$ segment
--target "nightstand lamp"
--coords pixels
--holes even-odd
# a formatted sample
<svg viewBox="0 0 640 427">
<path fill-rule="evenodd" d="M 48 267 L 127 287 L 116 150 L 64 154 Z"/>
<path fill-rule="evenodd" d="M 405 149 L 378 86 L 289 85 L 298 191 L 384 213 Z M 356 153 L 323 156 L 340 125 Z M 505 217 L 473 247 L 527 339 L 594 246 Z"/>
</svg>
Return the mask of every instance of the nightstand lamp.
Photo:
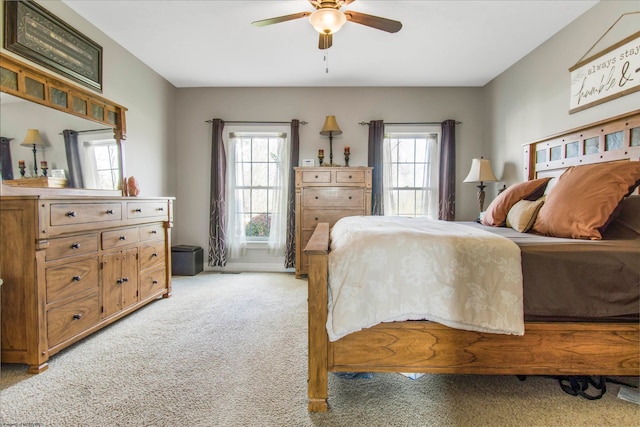
<svg viewBox="0 0 640 427">
<path fill-rule="evenodd" d="M 484 200 L 485 200 L 484 183 L 487 182 L 496 182 L 497 180 L 492 170 L 490 160 L 482 158 L 473 158 L 471 168 L 467 176 L 463 182 L 468 183 L 479 183 L 478 188 L 478 201 L 480 212 L 483 212 Z"/>
</svg>

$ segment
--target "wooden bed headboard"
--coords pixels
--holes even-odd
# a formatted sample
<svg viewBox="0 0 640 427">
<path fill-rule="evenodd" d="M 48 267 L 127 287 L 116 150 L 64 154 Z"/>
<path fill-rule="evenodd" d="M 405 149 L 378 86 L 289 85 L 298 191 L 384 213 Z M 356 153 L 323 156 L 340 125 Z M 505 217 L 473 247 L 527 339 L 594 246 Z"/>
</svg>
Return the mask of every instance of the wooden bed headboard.
<svg viewBox="0 0 640 427">
<path fill-rule="evenodd" d="M 526 180 L 547 177 L 558 177 L 567 167 L 579 165 L 621 160 L 640 161 L 640 109 L 631 112 L 545 138 L 524 145 L 524 176 Z"/>
</svg>

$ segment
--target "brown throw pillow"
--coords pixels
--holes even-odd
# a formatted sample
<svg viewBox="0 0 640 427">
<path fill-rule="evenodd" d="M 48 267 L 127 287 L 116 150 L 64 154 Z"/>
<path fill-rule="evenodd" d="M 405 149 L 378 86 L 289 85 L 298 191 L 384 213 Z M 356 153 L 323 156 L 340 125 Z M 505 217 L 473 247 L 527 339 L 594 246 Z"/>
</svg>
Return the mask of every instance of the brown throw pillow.
<svg viewBox="0 0 640 427">
<path fill-rule="evenodd" d="M 557 183 L 549 193 L 544 204 L 540 210 L 533 229 L 542 234 L 551 236 L 598 240 L 602 238 L 602 233 L 615 214 L 619 212 L 618 207 L 623 198 L 631 193 L 640 183 L 640 162 L 632 161 L 613 162 L 578 166 L 568 168 L 560 177 Z"/>
<path fill-rule="evenodd" d="M 509 187 L 497 196 L 490 204 L 486 210 L 482 220 L 482 224 L 490 226 L 501 226 L 505 225 L 507 214 L 514 205 L 521 200 L 536 200 L 542 196 L 548 183 L 551 178 L 542 178 L 515 184 Z"/>
</svg>

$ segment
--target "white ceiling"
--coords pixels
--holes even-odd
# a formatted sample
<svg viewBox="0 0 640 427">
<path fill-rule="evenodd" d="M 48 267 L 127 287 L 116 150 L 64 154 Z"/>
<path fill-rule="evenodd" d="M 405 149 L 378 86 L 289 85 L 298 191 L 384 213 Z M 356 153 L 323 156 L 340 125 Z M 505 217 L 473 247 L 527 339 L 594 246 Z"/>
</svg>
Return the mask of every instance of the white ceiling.
<svg viewBox="0 0 640 427">
<path fill-rule="evenodd" d="M 485 0 L 410 1 L 358 0 L 342 8 L 401 21 L 404 28 L 393 34 L 349 22 L 333 37 L 333 47 L 328 50 L 328 74 L 324 51 L 317 49 L 318 35 L 306 18 L 263 27 L 252 27 L 251 21 L 314 10 L 307 0 L 250 1 L 186 0 L 62 0 L 70 7 L 177 87 L 292 86 L 483 86 L 594 5 L 598 0 Z"/>
</svg>

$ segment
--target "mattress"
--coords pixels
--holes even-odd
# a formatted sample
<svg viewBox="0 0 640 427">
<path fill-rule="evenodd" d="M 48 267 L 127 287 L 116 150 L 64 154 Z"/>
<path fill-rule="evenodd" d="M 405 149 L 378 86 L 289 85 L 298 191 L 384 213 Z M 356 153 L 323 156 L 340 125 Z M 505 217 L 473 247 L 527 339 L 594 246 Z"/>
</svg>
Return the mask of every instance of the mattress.
<svg viewBox="0 0 640 427">
<path fill-rule="evenodd" d="M 520 233 L 508 227 L 490 227 L 471 222 L 464 222 L 469 226 L 483 229 L 510 239 L 521 248 L 523 284 L 523 301 L 525 321 L 574 321 L 632 321 L 639 319 L 640 307 L 640 235 L 615 223 L 610 226 L 602 240 L 585 240 L 548 237 L 533 233 Z"/>
</svg>

